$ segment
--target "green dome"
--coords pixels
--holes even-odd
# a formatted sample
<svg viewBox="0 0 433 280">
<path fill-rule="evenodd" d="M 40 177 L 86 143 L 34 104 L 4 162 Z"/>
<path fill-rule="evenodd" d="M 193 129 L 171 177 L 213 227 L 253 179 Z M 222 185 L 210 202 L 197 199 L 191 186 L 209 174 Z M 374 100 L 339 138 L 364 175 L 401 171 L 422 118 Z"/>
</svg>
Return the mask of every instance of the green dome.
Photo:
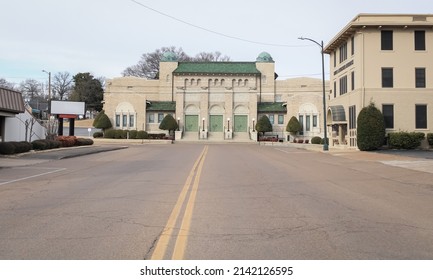
<svg viewBox="0 0 433 280">
<path fill-rule="evenodd" d="M 161 61 L 164 62 L 173 62 L 178 61 L 177 55 L 175 53 L 171 52 L 165 52 L 162 56 Z"/>
<path fill-rule="evenodd" d="M 274 62 L 274 61 L 269 53 L 265 52 L 263 52 L 258 55 L 260 56 L 258 56 L 256 61 L 259 62 Z"/>
</svg>

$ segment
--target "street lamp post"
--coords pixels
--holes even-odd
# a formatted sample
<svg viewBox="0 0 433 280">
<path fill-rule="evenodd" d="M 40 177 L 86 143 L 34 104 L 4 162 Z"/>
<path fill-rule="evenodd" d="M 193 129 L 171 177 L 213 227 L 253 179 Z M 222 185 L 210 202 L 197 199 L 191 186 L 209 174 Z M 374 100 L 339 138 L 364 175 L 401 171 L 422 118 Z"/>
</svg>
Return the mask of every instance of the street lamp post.
<svg viewBox="0 0 433 280">
<path fill-rule="evenodd" d="M 230 118 L 227 118 L 227 124 L 228 122 L 227 131 L 230 132 Z"/>
<path fill-rule="evenodd" d="M 255 118 L 252 119 L 253 125 L 253 132 L 255 132 Z"/>
<path fill-rule="evenodd" d="M 177 123 L 178 127 L 177 129 L 179 132 L 180 128 L 180 117 L 177 117 Z"/>
<path fill-rule="evenodd" d="M 42 72 L 47 73 L 49 77 L 48 86 L 48 116 L 47 114 L 48 120 L 48 136 L 52 135 L 51 134 L 50 119 L 51 118 L 50 115 L 51 108 L 50 104 L 51 98 L 51 72 L 45 71 L 47 70 L 42 70 Z"/>
<path fill-rule="evenodd" d="M 307 40 L 312 42 L 319 46 L 321 48 L 322 64 L 322 77 L 323 97 L 323 113 L 324 133 L 324 140 L 323 149 L 324 151 L 328 151 L 329 147 L 328 146 L 327 129 L 326 114 L 326 100 L 325 85 L 325 81 L 324 62 L 324 45 L 322 40 L 321 43 L 320 43 L 312 39 L 308 38 L 301 37 L 297 39 L 303 40 Z"/>
<path fill-rule="evenodd" d="M 202 130 L 204 133 L 205 129 L 205 119 L 203 116 L 202 121 Z"/>
</svg>

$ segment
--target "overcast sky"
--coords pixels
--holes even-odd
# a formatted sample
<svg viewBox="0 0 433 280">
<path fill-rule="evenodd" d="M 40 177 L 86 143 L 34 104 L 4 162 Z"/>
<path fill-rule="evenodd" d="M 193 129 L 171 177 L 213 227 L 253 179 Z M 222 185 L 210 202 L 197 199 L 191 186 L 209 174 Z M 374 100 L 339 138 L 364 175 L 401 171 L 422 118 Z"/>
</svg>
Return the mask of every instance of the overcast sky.
<svg viewBox="0 0 433 280">
<path fill-rule="evenodd" d="M 296 39 L 302 36 L 327 43 L 351 20 L 359 13 L 433 13 L 433 0 L 345 0 L 304 0 L 300 1 L 284 0 L 224 0 L 216 1 L 194 0 L 168 0 L 164 1 L 136 0 L 18 0 L 9 1 L 0 0 L 1 15 L 0 20 L 0 78 L 17 83 L 28 78 L 36 79 L 42 82 L 48 78 L 42 69 L 55 73 L 62 71 L 67 71 L 74 75 L 79 72 L 91 72 L 95 77 L 103 76 L 107 78 L 119 77 L 125 68 L 137 63 L 143 53 L 151 52 L 165 46 L 182 47 L 187 54 L 193 56 L 202 51 L 211 52 L 218 51 L 230 57 L 232 61 L 255 61 L 259 53 L 263 51 L 270 53 L 276 63 L 276 71 L 281 79 L 304 76 L 321 78 L 320 48 L 312 43 Z M 259 42 L 264 44 L 247 42 L 242 40 Z M 223 34 L 230 37 L 221 36 L 215 33 Z M 330 72 L 326 65 L 325 71 Z"/>
</svg>

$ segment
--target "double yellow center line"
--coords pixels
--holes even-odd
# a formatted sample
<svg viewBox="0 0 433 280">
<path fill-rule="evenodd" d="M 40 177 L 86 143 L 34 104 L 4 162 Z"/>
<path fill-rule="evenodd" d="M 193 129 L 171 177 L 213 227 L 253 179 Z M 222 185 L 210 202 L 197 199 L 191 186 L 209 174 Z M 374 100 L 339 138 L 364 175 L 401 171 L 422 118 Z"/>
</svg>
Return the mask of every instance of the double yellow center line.
<svg viewBox="0 0 433 280">
<path fill-rule="evenodd" d="M 188 200 L 174 247 L 171 259 L 183 259 L 187 242 L 192 216 L 195 201 L 200 179 L 202 169 L 208 150 L 208 146 L 205 146 L 202 152 L 196 161 L 188 176 L 183 188 L 173 209 L 165 227 L 157 243 L 151 258 L 153 260 L 160 260 L 164 258 L 179 216 L 188 193 L 191 187 L 191 183 L 193 182 L 191 191 L 190 191 Z"/>
</svg>

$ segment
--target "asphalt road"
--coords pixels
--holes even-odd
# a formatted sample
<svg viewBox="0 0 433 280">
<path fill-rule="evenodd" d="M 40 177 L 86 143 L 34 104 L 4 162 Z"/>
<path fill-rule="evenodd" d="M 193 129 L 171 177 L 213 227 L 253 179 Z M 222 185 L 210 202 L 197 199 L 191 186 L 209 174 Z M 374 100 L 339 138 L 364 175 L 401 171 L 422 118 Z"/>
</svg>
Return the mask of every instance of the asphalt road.
<svg viewBox="0 0 433 280">
<path fill-rule="evenodd" d="M 362 160 L 284 147 L 271 147 L 243 144 L 177 144 L 173 145 L 137 145 L 114 151 L 46 162 L 37 165 L 0 169 L 0 259 L 149 259 L 153 258 L 214 259 L 433 259 L 433 174 L 387 165 L 374 161 Z"/>
</svg>

